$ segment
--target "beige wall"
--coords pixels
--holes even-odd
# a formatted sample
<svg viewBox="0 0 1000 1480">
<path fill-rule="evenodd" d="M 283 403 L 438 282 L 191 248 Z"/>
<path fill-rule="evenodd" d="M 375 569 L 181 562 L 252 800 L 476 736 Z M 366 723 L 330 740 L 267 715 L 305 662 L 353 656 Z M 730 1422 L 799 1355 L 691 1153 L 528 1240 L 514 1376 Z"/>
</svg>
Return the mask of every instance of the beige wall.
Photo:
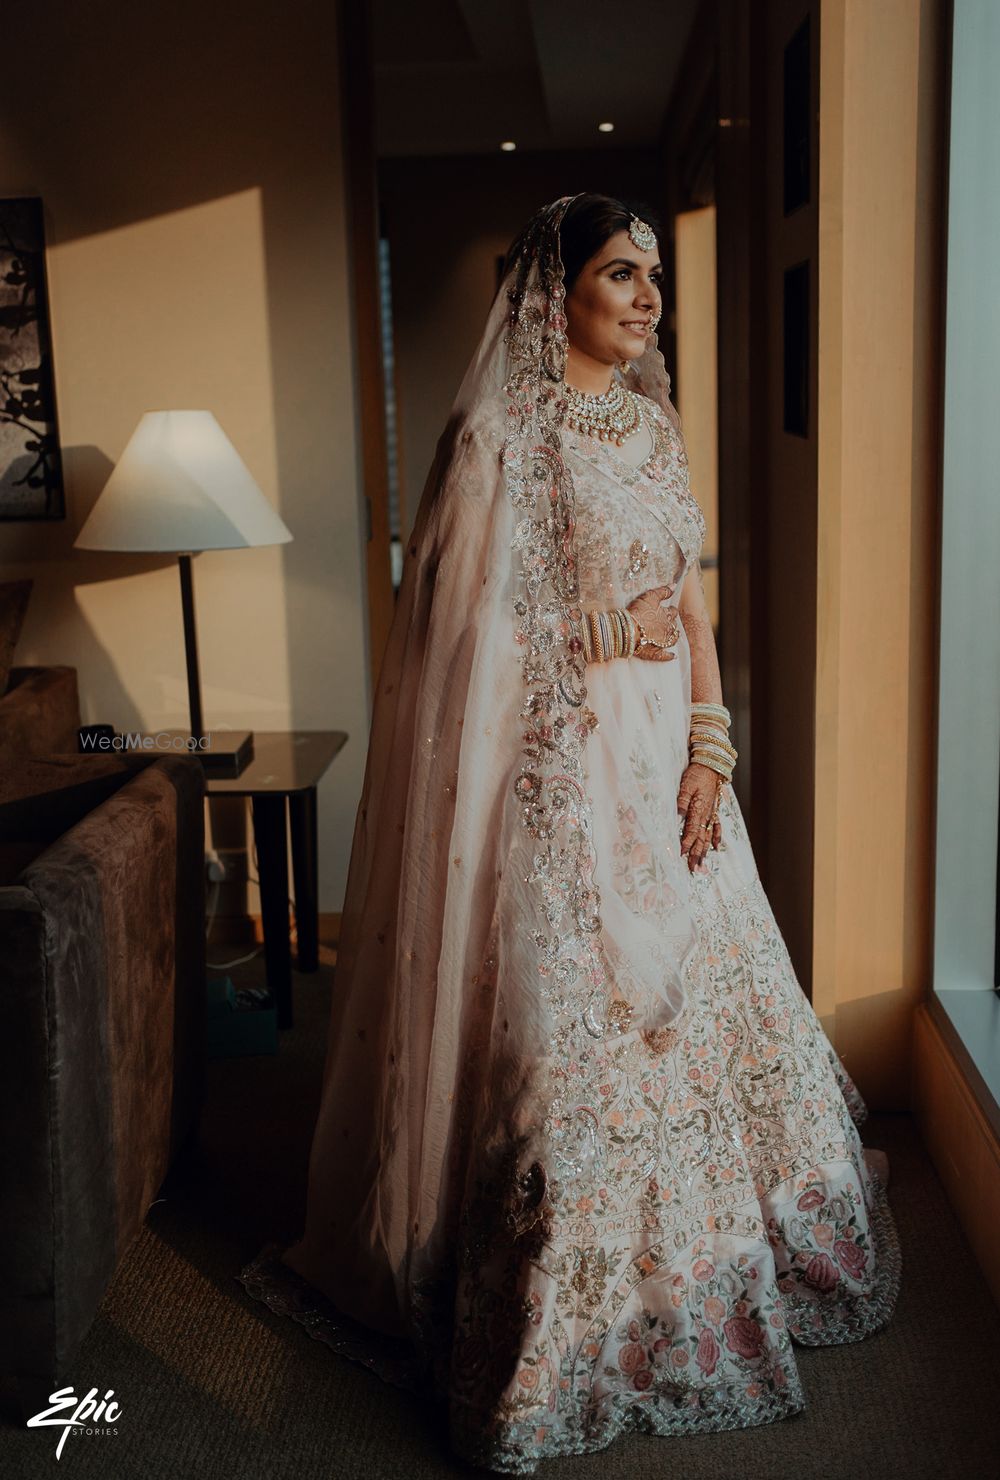
<svg viewBox="0 0 1000 1480">
<path fill-rule="evenodd" d="M 65 523 L 0 525 L 0 575 L 33 574 L 36 584 L 17 662 L 70 662 L 78 667 L 84 721 L 110 721 L 118 729 L 186 725 L 186 688 L 176 560 L 74 552 L 71 543 L 144 409 L 204 407 L 213 411 L 296 538 L 286 547 L 202 554 L 194 565 L 205 718 L 208 728 L 343 728 L 351 739 L 320 788 L 320 908 L 339 910 L 368 735 L 362 568 L 334 8 L 294 2 L 280 13 L 260 0 L 231 7 L 151 0 L 132 6 L 100 0 L 75 9 L 43 1 L 4 14 L 5 51 L 26 61 L 6 69 L 0 101 L 0 194 L 40 194 L 45 206 L 59 427 L 65 458 L 68 516 Z M 215 830 L 235 840 L 232 812 Z"/>
<path fill-rule="evenodd" d="M 912 1013 L 929 985 L 934 792 L 933 759 L 940 387 L 940 241 L 945 41 L 941 0 L 822 0 L 820 227 L 816 813 L 813 1002 L 844 1060 L 876 1108 L 907 1106 Z"/>
</svg>

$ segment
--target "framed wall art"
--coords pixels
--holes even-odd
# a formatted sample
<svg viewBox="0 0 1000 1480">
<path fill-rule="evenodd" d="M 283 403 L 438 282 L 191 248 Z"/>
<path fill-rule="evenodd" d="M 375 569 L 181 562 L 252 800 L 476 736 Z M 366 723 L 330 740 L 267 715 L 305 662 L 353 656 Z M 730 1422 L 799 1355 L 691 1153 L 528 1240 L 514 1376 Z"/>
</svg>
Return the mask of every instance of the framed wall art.
<svg viewBox="0 0 1000 1480">
<path fill-rule="evenodd" d="M 46 277 L 42 201 L 38 197 L 0 198 L 0 521 L 65 518 L 62 462 L 58 435 Z"/>
</svg>

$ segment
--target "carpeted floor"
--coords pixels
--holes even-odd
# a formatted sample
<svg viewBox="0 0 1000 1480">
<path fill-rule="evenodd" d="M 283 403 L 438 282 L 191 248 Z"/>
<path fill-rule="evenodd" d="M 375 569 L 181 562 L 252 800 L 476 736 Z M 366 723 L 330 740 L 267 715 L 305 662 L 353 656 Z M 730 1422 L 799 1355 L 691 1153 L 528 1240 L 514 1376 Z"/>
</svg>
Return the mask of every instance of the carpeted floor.
<svg viewBox="0 0 1000 1480">
<path fill-rule="evenodd" d="M 68 1381 L 80 1392 L 113 1388 L 122 1409 L 115 1434 L 68 1438 L 61 1461 L 71 1475 L 116 1480 L 285 1480 L 418 1480 L 479 1473 L 449 1457 L 443 1420 L 248 1297 L 234 1276 L 268 1239 L 288 1241 L 299 1231 L 309 1145 L 323 1060 L 330 971 L 313 976 L 296 978 L 297 1027 L 282 1037 L 279 1056 L 211 1062 L 209 1098 L 197 1147 L 174 1172 L 108 1294 Z M 891 1167 L 890 1195 L 903 1245 L 902 1291 L 893 1325 L 861 1343 L 837 1348 L 795 1350 L 810 1404 L 803 1414 L 760 1428 L 682 1439 L 629 1436 L 590 1458 L 549 1461 L 538 1473 L 584 1480 L 634 1480 L 636 1473 L 713 1480 L 766 1477 L 823 1480 L 893 1474 L 912 1480 L 975 1480 L 996 1473 L 1000 1462 L 1000 1318 L 908 1116 L 872 1116 L 863 1139 L 888 1151 Z M 18 1480 L 53 1474 L 57 1433 L 16 1426 L 11 1384 L 0 1384 L 0 1475 Z M 257 962 L 237 973 L 240 985 L 261 980 Z"/>
</svg>

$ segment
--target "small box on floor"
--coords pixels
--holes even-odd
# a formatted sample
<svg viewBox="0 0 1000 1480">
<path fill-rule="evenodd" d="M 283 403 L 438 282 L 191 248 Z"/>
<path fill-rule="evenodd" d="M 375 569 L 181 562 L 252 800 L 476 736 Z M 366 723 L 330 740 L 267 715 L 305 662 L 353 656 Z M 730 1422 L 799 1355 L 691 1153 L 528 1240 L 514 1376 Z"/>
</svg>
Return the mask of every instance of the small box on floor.
<svg viewBox="0 0 1000 1480">
<path fill-rule="evenodd" d="M 271 994 L 261 989 L 235 989 L 231 978 L 208 978 L 206 982 L 208 1050 L 208 1057 L 213 1058 L 273 1054 L 277 1052 L 277 1011 Z"/>
</svg>

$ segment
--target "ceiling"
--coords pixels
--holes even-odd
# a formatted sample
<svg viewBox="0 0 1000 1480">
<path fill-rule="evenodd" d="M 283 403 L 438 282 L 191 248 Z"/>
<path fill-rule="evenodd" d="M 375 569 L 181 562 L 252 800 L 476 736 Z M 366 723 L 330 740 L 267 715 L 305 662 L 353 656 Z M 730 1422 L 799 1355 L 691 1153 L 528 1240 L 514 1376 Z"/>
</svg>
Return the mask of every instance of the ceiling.
<svg viewBox="0 0 1000 1480">
<path fill-rule="evenodd" d="M 515 140 L 519 151 L 607 147 L 647 147 L 656 143 L 699 0 L 639 0 L 617 5 L 614 0 L 371 0 L 375 81 L 377 150 L 380 157 L 498 153 L 501 140 Z M 616 125 L 613 134 L 598 133 L 597 124 L 608 119 Z"/>
</svg>

